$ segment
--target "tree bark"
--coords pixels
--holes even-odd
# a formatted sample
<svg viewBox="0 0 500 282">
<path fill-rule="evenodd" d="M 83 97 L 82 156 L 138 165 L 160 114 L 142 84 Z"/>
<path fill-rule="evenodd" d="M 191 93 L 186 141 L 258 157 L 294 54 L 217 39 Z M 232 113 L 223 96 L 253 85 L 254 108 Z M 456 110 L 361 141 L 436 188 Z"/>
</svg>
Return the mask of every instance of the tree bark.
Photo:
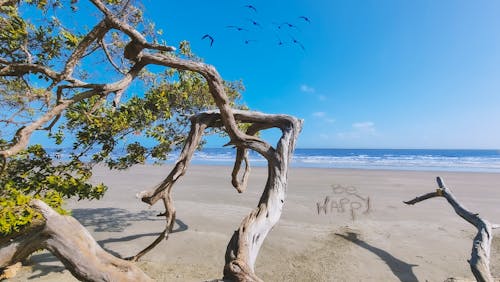
<svg viewBox="0 0 500 282">
<path fill-rule="evenodd" d="M 472 273 L 478 282 L 490 282 L 494 281 L 490 271 L 490 255 L 491 245 L 493 237 L 491 229 L 498 228 L 498 225 L 490 223 L 490 222 L 480 217 L 479 214 L 471 212 L 460 203 L 455 197 L 449 188 L 445 187 L 443 180 L 439 177 L 437 177 L 438 188 L 435 192 L 431 192 L 415 198 L 409 201 L 403 202 L 409 205 L 413 205 L 419 202 L 436 197 L 444 197 L 453 208 L 458 215 L 477 228 L 478 232 L 473 240 L 473 244 L 472 248 L 471 257 L 469 261 Z"/>
<path fill-rule="evenodd" d="M 268 178 L 262 195 L 259 201 L 257 208 L 244 218 L 239 228 L 234 233 L 227 247 L 225 259 L 224 275 L 223 279 L 239 281 L 262 281 L 255 274 L 254 265 L 260 249 L 267 235 L 280 218 L 285 199 L 287 184 L 287 175 L 291 156 L 295 146 L 295 142 L 301 129 L 302 121 L 288 115 L 272 115 L 255 112 L 234 110 L 234 119 L 239 122 L 252 123 L 247 134 L 255 135 L 259 130 L 274 127 L 281 129 L 282 135 L 278 142 L 276 149 L 264 142 L 259 140 L 264 146 L 260 148 L 267 148 L 263 156 L 268 160 Z M 152 205 L 162 197 L 170 197 L 172 187 L 175 182 L 184 172 L 201 138 L 204 128 L 221 125 L 223 117 L 219 112 L 207 112 L 191 118 L 192 124 L 190 135 L 178 161 L 169 176 L 159 185 L 152 190 L 139 193 L 138 197 L 143 201 Z M 243 192 L 248 178 L 249 168 L 246 157 L 247 142 L 243 141 L 235 144 L 238 150 L 232 175 L 232 184 L 239 192 Z M 237 180 L 237 175 L 243 160 L 245 161 L 245 171 L 241 182 Z"/>
<path fill-rule="evenodd" d="M 21 261 L 25 259 L 33 252 L 40 249 L 46 249 L 56 256 L 75 277 L 82 281 L 152 281 L 146 274 L 131 262 L 117 258 L 103 250 L 96 242 L 85 228 L 77 221 L 73 217 L 60 215 L 43 202 L 39 200 L 34 200 L 29 204 L 41 213 L 44 219 L 44 223 L 24 235 L 9 240 L 0 245 L 0 269 Z"/>
</svg>

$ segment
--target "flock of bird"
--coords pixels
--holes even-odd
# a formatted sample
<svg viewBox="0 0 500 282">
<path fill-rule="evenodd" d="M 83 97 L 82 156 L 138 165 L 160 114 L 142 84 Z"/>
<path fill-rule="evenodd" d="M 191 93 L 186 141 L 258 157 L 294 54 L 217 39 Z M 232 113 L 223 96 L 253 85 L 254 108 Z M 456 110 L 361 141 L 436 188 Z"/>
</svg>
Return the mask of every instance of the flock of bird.
<svg viewBox="0 0 500 282">
<path fill-rule="evenodd" d="M 294 37 L 295 32 L 300 31 L 299 24 L 311 24 L 310 18 L 303 16 L 298 16 L 296 20 L 297 23 L 293 22 L 272 22 L 274 36 L 276 39 L 276 44 L 279 46 L 283 46 L 287 44 L 291 44 L 299 47 L 300 49 L 305 50 L 304 45 Z M 228 25 L 224 28 L 237 32 L 245 32 L 245 34 L 255 30 L 264 30 L 263 25 L 251 17 L 245 18 L 246 25 Z M 215 41 L 213 34 L 207 34 L 202 35 L 201 40 L 205 40 L 212 47 Z M 253 5 L 249 4 L 241 7 L 247 9 L 249 13 L 255 16 L 258 15 L 258 9 Z M 243 44 L 249 44 L 259 41 L 256 39 L 244 39 Z M 282 35 L 286 32 L 285 36 Z M 284 39 L 286 35 L 286 39 Z"/>
</svg>

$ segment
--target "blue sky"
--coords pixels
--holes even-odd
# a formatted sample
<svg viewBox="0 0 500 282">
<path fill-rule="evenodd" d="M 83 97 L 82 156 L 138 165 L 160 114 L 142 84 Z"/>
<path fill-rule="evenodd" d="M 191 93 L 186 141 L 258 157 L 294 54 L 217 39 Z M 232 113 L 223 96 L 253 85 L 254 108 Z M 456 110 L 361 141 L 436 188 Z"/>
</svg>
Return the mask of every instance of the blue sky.
<svg viewBox="0 0 500 282">
<path fill-rule="evenodd" d="M 168 44 L 177 46 L 181 40 L 190 40 L 193 51 L 208 63 L 214 65 L 225 80 L 242 79 L 246 87 L 243 100 L 251 109 L 269 113 L 286 113 L 305 119 L 304 128 L 298 142 L 299 148 L 443 148 L 500 149 L 500 1 L 440 0 L 361 0 L 266 1 L 262 0 L 164 1 L 144 0 L 145 16 L 151 18 L 163 32 Z M 210 137 L 208 146 L 217 147 L 228 141 Z M 277 131 L 263 135 L 267 140 L 276 139 Z M 201 39 L 206 33 L 214 37 L 214 43 Z M 240 26 L 248 30 L 237 31 L 227 25 Z M 291 23 L 297 27 L 288 28 L 283 22 Z M 311 22 L 305 21 L 298 16 L 307 16 Z M 253 5 L 257 12 L 244 6 Z M 277 45 L 279 40 L 285 43 L 281 46 Z M 260 26 L 253 25 L 252 21 L 258 22 Z"/>
<path fill-rule="evenodd" d="M 145 2 L 146 12 L 164 32 L 169 43 L 175 45 L 182 39 L 190 40 L 194 52 L 216 67 L 225 79 L 243 79 L 247 89 L 243 100 L 252 109 L 270 113 L 286 113 L 305 119 L 304 128 L 297 147 L 313 148 L 500 148 L 500 1 L 425 1 L 385 0 L 363 1 L 308 1 L 304 0 L 288 1 L 192 1 L 184 3 L 180 1 L 167 1 L 163 5 L 150 0 Z M 277 23 L 290 22 L 299 28 L 277 28 Z M 211 48 L 208 40 L 200 40 L 204 34 L 212 35 L 215 41 Z M 249 30 L 239 32 L 225 27 L 229 25 L 242 26 Z M 208 145 L 216 146 L 224 142 L 212 138 Z M 290 43 L 292 37 L 303 44 L 305 51 L 298 44 Z M 279 46 L 275 31 L 286 44 Z M 311 20 L 310 24 L 298 18 L 305 15 Z M 262 28 L 254 26 L 250 20 L 258 21 Z M 243 6 L 250 4 L 256 8 L 257 12 Z M 257 40 L 245 45 L 246 39 Z"/>
</svg>

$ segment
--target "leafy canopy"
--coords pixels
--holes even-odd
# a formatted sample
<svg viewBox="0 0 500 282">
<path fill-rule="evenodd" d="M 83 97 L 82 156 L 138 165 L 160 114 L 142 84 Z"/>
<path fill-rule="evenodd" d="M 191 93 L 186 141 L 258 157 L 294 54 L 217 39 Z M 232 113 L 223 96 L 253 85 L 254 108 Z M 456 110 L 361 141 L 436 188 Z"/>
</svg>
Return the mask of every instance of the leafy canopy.
<svg viewBox="0 0 500 282">
<path fill-rule="evenodd" d="M 42 199 L 58 211 L 64 213 L 63 200 L 68 198 L 85 199 L 100 199 L 106 190 L 106 185 L 91 183 L 92 167 L 102 162 L 112 169 L 124 169 L 150 159 L 160 162 L 166 159 L 169 152 L 183 144 L 188 128 L 188 117 L 196 112 L 216 108 L 205 79 L 201 75 L 187 71 L 154 67 L 141 69 L 128 90 L 107 93 L 96 91 L 84 97 L 88 90 L 96 85 L 110 83 L 123 78 L 134 66 L 134 61 L 125 58 L 124 53 L 130 40 L 128 34 L 116 29 L 108 29 L 94 37 L 94 27 L 98 26 L 102 16 L 88 18 L 89 10 L 98 11 L 86 2 L 50 0 L 0 1 L 0 150 L 9 150 L 20 138 L 20 130 L 40 120 L 47 114 L 68 101 L 72 101 L 63 112 L 44 122 L 38 130 L 44 130 L 52 143 L 45 148 L 39 144 L 32 145 L 16 155 L 4 158 L 0 176 L 0 236 L 18 232 L 39 216 L 29 206 L 29 201 L 34 198 Z M 123 21 L 138 31 L 152 44 L 165 45 L 166 41 L 161 38 L 163 31 L 156 29 L 154 24 L 143 18 L 143 8 L 135 1 L 106 0 L 106 7 Z M 226 92 L 234 107 L 241 107 L 237 102 L 243 89 L 242 82 L 225 82 Z M 180 42 L 177 52 L 166 54 L 196 61 L 201 60 L 192 54 L 188 42 Z M 75 23 L 74 18 L 82 19 L 81 25 Z"/>
</svg>

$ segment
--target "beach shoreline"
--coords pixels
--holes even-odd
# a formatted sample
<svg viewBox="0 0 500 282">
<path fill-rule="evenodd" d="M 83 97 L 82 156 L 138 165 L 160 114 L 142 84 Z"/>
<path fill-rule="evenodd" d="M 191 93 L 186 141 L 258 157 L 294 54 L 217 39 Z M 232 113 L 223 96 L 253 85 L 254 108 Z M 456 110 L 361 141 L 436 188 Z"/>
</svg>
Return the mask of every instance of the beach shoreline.
<svg viewBox="0 0 500 282">
<path fill-rule="evenodd" d="M 289 172 L 289 182 L 286 200 L 281 219 L 266 239 L 256 263 L 256 273 L 266 281 L 441 281 L 451 277 L 473 278 L 468 265 L 475 228 L 456 215 L 445 199 L 433 199 L 408 207 L 401 202 L 437 189 L 435 176 L 441 176 L 457 197 L 465 206 L 492 222 L 500 223 L 500 188 L 500 173 L 472 172 L 310 168 L 293 168 Z M 174 187 L 173 195 L 178 221 L 168 241 L 163 242 L 140 262 L 139 266 L 158 281 L 202 281 L 221 277 L 226 245 L 243 217 L 257 205 L 267 176 L 266 167 L 252 168 L 248 190 L 240 195 L 230 184 L 231 166 L 192 165 Z M 140 165 L 125 171 L 110 171 L 103 167 L 96 167 L 92 181 L 105 183 L 110 189 L 101 201 L 69 201 L 67 206 L 73 210 L 73 216 L 81 222 L 104 248 L 112 253 L 125 257 L 133 254 L 150 243 L 163 228 L 163 220 L 154 215 L 163 211 L 160 204 L 149 207 L 134 197 L 136 193 L 153 187 L 167 175 L 172 165 Z M 51 255 L 43 253 L 32 256 L 33 265 L 25 268 L 11 281 L 76 281 Z M 494 238 L 492 249 L 492 271 L 494 276 L 500 276 L 500 242 Z"/>
</svg>

